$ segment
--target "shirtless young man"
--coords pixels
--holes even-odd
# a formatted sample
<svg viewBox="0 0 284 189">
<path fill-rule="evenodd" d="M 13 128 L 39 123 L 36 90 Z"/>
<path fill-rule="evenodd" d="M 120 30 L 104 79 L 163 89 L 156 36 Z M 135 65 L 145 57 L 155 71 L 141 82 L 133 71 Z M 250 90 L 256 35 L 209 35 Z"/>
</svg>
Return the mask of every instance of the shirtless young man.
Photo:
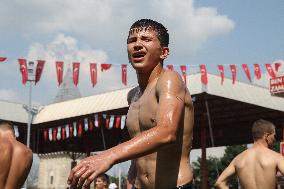
<svg viewBox="0 0 284 189">
<path fill-rule="evenodd" d="M 15 138 L 12 123 L 0 120 L 0 189 L 20 189 L 24 183 L 27 177 L 31 167 L 32 163 L 32 151 L 24 145 L 16 140 Z"/>
<path fill-rule="evenodd" d="M 176 72 L 163 69 L 163 62 L 169 54 L 169 36 L 166 28 L 161 24 L 155 21 L 147 19 L 143 19 L 136 22 L 131 26 L 127 42 L 128 57 L 131 64 L 136 71 L 139 86 L 131 90 L 128 95 L 129 108 L 126 125 L 132 139 L 117 146 L 103 152 L 98 155 L 89 157 L 81 161 L 71 172 L 67 182 L 73 186 L 79 186 L 87 187 L 97 175 L 107 170 L 114 164 L 131 159 L 135 159 L 137 172 L 136 182 L 135 183 L 137 188 L 146 189 L 161 189 L 184 188 L 192 188 L 191 182 L 193 177 L 189 163 L 189 156 L 192 143 L 192 137 L 194 118 L 192 101 L 188 90 L 180 75 Z"/>
<path fill-rule="evenodd" d="M 230 164 L 222 173 L 215 183 L 215 186 L 220 189 L 225 189 L 229 188 L 228 183 L 230 177 L 235 174 L 238 176 L 242 188 L 247 189 L 275 189 L 276 183 L 276 174 L 278 170 L 283 176 L 284 172 L 284 159 L 281 154 L 274 152 L 268 148 L 271 148 L 275 139 L 275 126 L 270 122 L 263 120 L 257 120 L 253 125 L 252 130 L 252 134 L 254 141 L 252 148 L 246 150 L 234 158 Z"/>
</svg>

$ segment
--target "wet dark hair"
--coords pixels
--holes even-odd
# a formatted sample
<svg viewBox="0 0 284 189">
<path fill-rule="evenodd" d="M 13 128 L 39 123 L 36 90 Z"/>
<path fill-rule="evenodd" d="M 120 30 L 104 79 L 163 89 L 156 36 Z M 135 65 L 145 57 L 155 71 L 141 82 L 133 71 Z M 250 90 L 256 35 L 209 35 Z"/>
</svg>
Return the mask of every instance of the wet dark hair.
<svg viewBox="0 0 284 189">
<path fill-rule="evenodd" d="M 253 139 L 255 141 L 262 138 L 263 137 L 265 133 L 267 133 L 271 134 L 271 133 L 275 132 L 275 127 L 273 123 L 262 119 L 258 120 L 253 123 L 252 129 L 252 133 Z"/>
<path fill-rule="evenodd" d="M 0 130 L 11 130 L 13 133 L 14 131 L 13 123 L 9 121 L 3 120 L 0 119 Z"/>
<path fill-rule="evenodd" d="M 109 176 L 107 174 L 103 173 L 99 175 L 98 174 L 97 178 L 101 178 L 102 180 L 108 184 L 109 184 Z"/>
<path fill-rule="evenodd" d="M 169 43 L 169 37 L 168 30 L 160 23 L 156 21 L 149 19 L 141 19 L 132 24 L 132 26 L 130 28 L 129 35 L 131 31 L 131 30 L 137 28 L 145 28 L 150 29 L 156 32 L 157 34 L 157 38 L 159 39 L 161 47 L 168 47 Z"/>
</svg>

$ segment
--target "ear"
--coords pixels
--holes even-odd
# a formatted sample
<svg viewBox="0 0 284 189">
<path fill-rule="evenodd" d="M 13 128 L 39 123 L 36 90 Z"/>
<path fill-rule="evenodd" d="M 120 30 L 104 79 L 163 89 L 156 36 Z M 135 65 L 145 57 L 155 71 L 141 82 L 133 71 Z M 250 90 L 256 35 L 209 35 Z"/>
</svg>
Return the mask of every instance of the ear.
<svg viewBox="0 0 284 189">
<path fill-rule="evenodd" d="M 167 58 L 169 54 L 169 48 L 167 47 L 162 47 L 162 52 L 160 56 L 161 59 L 163 60 Z"/>
</svg>

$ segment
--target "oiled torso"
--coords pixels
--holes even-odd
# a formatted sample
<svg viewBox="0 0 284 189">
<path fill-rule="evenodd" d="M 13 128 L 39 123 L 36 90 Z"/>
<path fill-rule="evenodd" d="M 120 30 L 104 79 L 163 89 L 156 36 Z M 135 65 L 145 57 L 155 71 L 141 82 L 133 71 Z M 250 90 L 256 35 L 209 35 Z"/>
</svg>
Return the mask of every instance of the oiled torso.
<svg viewBox="0 0 284 189">
<path fill-rule="evenodd" d="M 162 188 L 166 189 L 185 184 L 192 180 L 192 174 L 189 162 L 189 155 L 191 147 L 193 123 L 193 108 L 190 95 L 187 89 L 185 87 L 185 98 L 181 99 L 184 103 L 184 112 L 182 115 L 178 128 L 176 141 L 160 148 L 154 152 L 136 159 L 137 175 L 137 181 L 136 183 L 138 188 Z M 142 132 L 157 126 L 157 122 L 156 118 L 159 106 L 159 100 L 156 87 L 157 81 L 156 80 L 149 84 L 143 93 L 137 87 L 130 91 L 129 96 L 130 105 L 127 117 L 127 126 L 131 139 Z"/>
</svg>

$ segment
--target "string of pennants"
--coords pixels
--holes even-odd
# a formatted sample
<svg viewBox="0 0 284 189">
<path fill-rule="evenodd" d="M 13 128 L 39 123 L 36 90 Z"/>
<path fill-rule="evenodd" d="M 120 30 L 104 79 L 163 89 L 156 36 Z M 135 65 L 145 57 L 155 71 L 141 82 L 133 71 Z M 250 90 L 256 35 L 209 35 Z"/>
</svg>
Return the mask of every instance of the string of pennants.
<svg viewBox="0 0 284 189">
<path fill-rule="evenodd" d="M 81 137 L 83 133 L 89 131 L 93 131 L 95 127 L 96 128 L 99 128 L 103 126 L 104 123 L 105 128 L 109 130 L 114 128 L 123 130 L 125 126 L 126 119 L 126 115 L 120 115 L 96 114 L 95 113 L 94 118 L 85 118 L 81 120 L 75 121 L 72 122 L 61 126 L 50 128 L 44 128 L 43 131 L 43 136 L 44 142 L 48 141 L 53 142 L 70 138 L 77 137 Z"/>
<path fill-rule="evenodd" d="M 252 81 L 251 77 L 251 73 L 247 64 L 231 64 L 229 65 L 231 72 L 233 85 L 236 80 L 237 65 L 241 65 L 242 68 L 247 78 L 250 82 Z M 20 67 L 20 71 L 22 75 L 22 83 L 25 84 L 28 80 L 28 74 L 27 59 L 18 59 Z M 58 85 L 62 85 L 61 84 L 63 80 L 64 61 L 56 61 L 55 64 Z M 264 65 L 269 75 L 273 80 L 276 76 L 276 72 L 278 72 L 281 65 L 281 63 L 276 63 L 273 65 L 268 63 Z M 40 80 L 42 72 L 44 67 L 45 61 L 43 60 L 38 60 L 37 62 L 35 74 L 35 85 Z M 90 77 L 93 88 L 97 83 L 97 63 L 90 63 Z M 73 83 L 77 86 L 79 82 L 79 78 L 80 64 L 79 62 L 72 62 L 73 74 Z M 208 83 L 207 70 L 205 64 L 199 65 L 201 76 L 201 80 L 202 84 L 207 85 Z M 127 64 L 121 64 L 121 77 L 123 85 L 127 85 Z M 254 75 L 257 80 L 261 79 L 261 70 L 259 64 L 253 64 L 254 68 Z M 179 65 L 183 78 L 186 84 L 187 69 L 187 65 Z M 218 69 L 220 74 L 221 80 L 221 84 L 223 84 L 225 72 L 224 65 L 218 65 Z M 101 63 L 100 68 L 101 72 L 109 70 L 113 64 Z M 166 65 L 167 69 L 174 70 L 174 65 Z M 0 57 L 0 62 L 3 62 L 8 58 L 4 57 Z"/>
</svg>

